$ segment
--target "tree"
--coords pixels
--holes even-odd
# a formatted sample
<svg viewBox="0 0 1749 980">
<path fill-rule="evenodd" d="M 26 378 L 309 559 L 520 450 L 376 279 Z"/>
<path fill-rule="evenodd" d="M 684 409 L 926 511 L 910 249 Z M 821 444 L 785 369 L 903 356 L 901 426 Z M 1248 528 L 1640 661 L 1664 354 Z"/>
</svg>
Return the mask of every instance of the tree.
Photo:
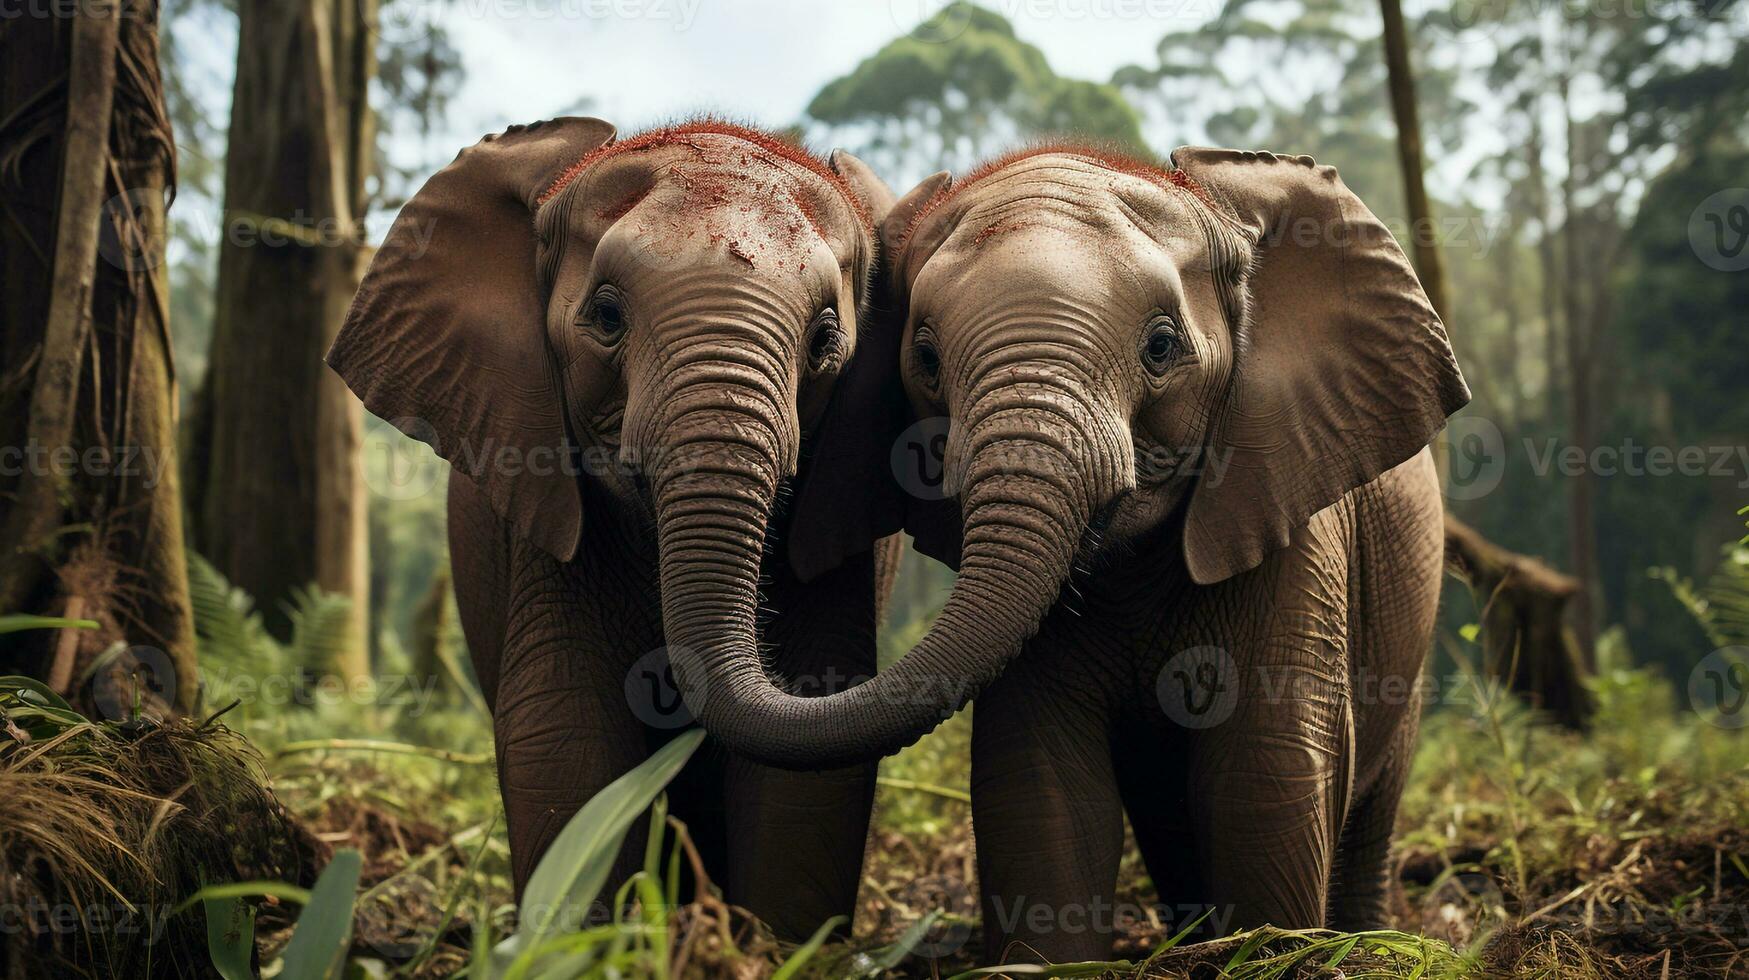
<svg viewBox="0 0 1749 980">
<path fill-rule="evenodd" d="M 62 688 L 111 643 L 123 643 L 129 659 L 147 667 L 137 693 L 179 710 L 193 710 L 199 689 L 183 545 L 182 506 L 174 454 L 175 387 L 165 265 L 165 213 L 175 185 L 175 155 L 159 74 L 156 0 L 120 0 L 67 7 L 68 16 L 10 17 L 0 35 L 0 103 L 9 113 L 0 125 L 0 172 L 6 205 L 0 213 L 0 263 L 7 285 L 0 331 L 0 444 L 20 454 L 0 477 L 0 494 L 9 502 L 0 539 L 0 612 L 23 610 L 95 620 L 98 630 L 49 638 L 48 647 L 26 646 L 44 634 L 11 634 L 3 659 Z M 103 703 L 105 715 L 131 711 L 132 701 Z"/>
<path fill-rule="evenodd" d="M 238 7 L 239 41 L 225 173 L 224 210 L 213 340 L 200 415 L 195 525 L 197 546 L 229 580 L 258 599 L 270 629 L 283 636 L 289 629 L 284 605 L 295 589 L 308 583 L 351 599 L 355 626 L 337 669 L 349 678 L 368 673 L 368 592 L 366 500 L 361 467 L 362 407 L 321 361 L 361 275 L 367 179 L 374 175 L 375 123 L 368 93 L 376 68 L 376 0 L 243 0 Z"/>
<path fill-rule="evenodd" d="M 913 180 L 943 166 L 963 172 L 979 159 L 1022 140 L 1051 136 L 1098 141 L 1133 153 L 1147 153 L 1136 112 L 1113 86 L 1057 76 L 1040 49 L 1019 39 L 1001 14 L 962 1 L 949 4 L 908 34 L 891 41 L 849 73 L 825 85 L 806 108 L 810 120 L 834 128 L 834 140 L 853 147 L 880 171 Z"/>
</svg>

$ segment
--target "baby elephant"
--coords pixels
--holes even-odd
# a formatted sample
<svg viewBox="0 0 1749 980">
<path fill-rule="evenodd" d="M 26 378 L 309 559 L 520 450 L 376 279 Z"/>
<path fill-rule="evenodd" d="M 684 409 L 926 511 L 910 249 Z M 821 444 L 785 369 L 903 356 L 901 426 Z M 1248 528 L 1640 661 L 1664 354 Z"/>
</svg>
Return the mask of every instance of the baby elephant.
<svg viewBox="0 0 1749 980">
<path fill-rule="evenodd" d="M 951 420 L 943 466 L 959 506 L 914 508 L 919 543 L 983 587 L 983 618 L 1011 637 L 1043 619 L 1024 651 L 978 698 L 973 749 L 974 808 L 988 955 L 1019 939 L 1053 960 L 1103 956 L 1126 811 L 1162 902 L 1211 905 L 1221 926 L 1372 928 L 1381 924 L 1390 829 L 1411 759 L 1419 702 L 1413 695 L 1435 617 L 1441 575 L 1442 506 L 1427 442 L 1468 396 L 1441 325 L 1394 240 L 1330 168 L 1270 154 L 1182 148 L 1171 171 L 1073 148 L 1023 153 L 988 166 L 955 189 L 924 188 L 899 261 L 911 297 L 902 369 L 917 413 Z"/>
<path fill-rule="evenodd" d="M 862 163 L 842 152 L 823 160 L 764 132 L 706 120 L 621 138 L 601 119 L 561 118 L 485 138 L 432 178 L 401 212 L 363 282 L 329 360 L 370 409 L 450 459 L 449 530 L 461 620 L 494 724 L 515 884 L 520 894 L 545 850 L 582 804 L 692 722 L 663 680 L 671 657 L 716 643 L 765 652 L 774 668 L 823 688 L 873 670 L 878 591 L 874 542 L 899 521 L 869 494 L 886 452 L 865 435 L 891 426 L 862 412 L 889 383 L 895 351 L 859 341 L 871 309 L 876 223 L 893 196 Z M 710 877 L 785 936 L 798 939 L 854 905 L 875 778 L 873 762 L 813 774 L 773 770 L 706 745 L 669 788 L 673 811 L 688 823 Z M 607 893 L 642 863 L 641 822 L 623 847 Z M 541 910 L 575 917 L 603 910 Z"/>
<path fill-rule="evenodd" d="M 1381 923 L 1391 823 L 1410 763 L 1419 707 L 1414 692 L 1436 613 L 1442 558 L 1441 499 L 1427 443 L 1469 396 L 1441 325 L 1395 240 L 1328 166 L 1264 153 L 1181 148 L 1170 170 L 1070 146 L 1001 158 L 956 186 L 939 174 L 898 201 L 883 228 L 909 306 L 899 365 L 916 416 L 946 419 L 940 501 L 913 500 L 907 522 L 921 549 L 959 567 L 959 581 L 934 629 L 906 658 L 865 685 L 772 714 L 830 730 L 836 760 L 904 745 L 976 692 L 972 790 L 988 958 L 1019 940 L 1052 961 L 1102 958 L 1110 947 L 1113 897 L 1126 811 L 1163 904 L 1213 906 L 1216 925 L 1363 928 Z M 704 705 L 706 725 L 770 762 L 797 765 L 809 757 L 750 723 L 765 696 L 752 685 Z"/>
</svg>

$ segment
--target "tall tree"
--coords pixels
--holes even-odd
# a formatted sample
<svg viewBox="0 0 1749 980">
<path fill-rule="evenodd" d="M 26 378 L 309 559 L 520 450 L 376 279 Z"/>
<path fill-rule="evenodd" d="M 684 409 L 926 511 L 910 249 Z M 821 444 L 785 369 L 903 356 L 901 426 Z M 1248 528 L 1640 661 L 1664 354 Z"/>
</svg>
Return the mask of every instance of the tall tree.
<svg viewBox="0 0 1749 980">
<path fill-rule="evenodd" d="M 225 174 L 224 239 L 220 249 L 213 343 L 201 412 L 196 544 L 228 578 L 257 598 L 277 633 L 289 629 L 283 605 L 295 589 L 308 583 L 352 599 L 351 640 L 336 669 L 350 677 L 369 671 L 365 624 L 368 612 L 367 529 L 361 458 L 362 408 L 321 362 L 360 275 L 366 181 L 374 172 L 375 121 L 368 95 L 376 69 L 377 0 L 243 0 L 238 5 L 239 39 Z"/>
<path fill-rule="evenodd" d="M 891 41 L 848 73 L 826 84 L 806 108 L 810 120 L 834 128 L 833 139 L 851 147 L 899 181 L 913 180 L 943 166 L 962 171 L 983 157 L 1022 140 L 1051 136 L 1093 140 L 1134 152 L 1146 152 L 1136 112 L 1114 86 L 1057 75 L 1039 48 L 1019 39 L 1003 15 L 961 0 L 955 0 L 907 34 Z"/>
<path fill-rule="evenodd" d="M 175 386 L 164 259 L 165 213 L 175 182 L 174 149 L 158 69 L 157 0 L 107 0 L 68 7 L 69 16 L 8 17 L 0 35 L 0 175 L 6 204 L 0 211 L 0 310 L 0 445 L 18 453 L 0 472 L 0 498 L 8 501 L 0 538 L 0 611 L 29 611 L 97 620 L 101 628 L 88 634 L 10 641 L 0 659 L 66 687 L 76 668 L 116 641 L 127 645 L 132 659 L 147 667 L 137 692 L 190 711 L 199 692 L 183 545 L 182 509 L 174 451 Z"/>
</svg>

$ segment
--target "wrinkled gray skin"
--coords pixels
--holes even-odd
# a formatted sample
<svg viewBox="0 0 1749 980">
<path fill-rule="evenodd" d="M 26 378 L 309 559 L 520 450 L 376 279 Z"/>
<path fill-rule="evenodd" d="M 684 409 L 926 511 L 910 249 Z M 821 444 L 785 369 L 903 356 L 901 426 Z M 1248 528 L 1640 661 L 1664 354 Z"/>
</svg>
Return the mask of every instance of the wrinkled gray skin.
<svg viewBox="0 0 1749 980">
<path fill-rule="evenodd" d="M 917 504 L 908 523 L 923 551 L 959 563 L 958 583 L 933 631 L 897 666 L 849 692 L 805 703 L 751 683 L 728 689 L 715 677 L 703 720 L 732 745 L 780 765 L 843 760 L 904 745 L 976 692 L 972 786 L 987 958 L 1019 940 L 1051 961 L 1103 958 L 1111 941 L 1111 904 L 1127 812 L 1162 903 L 1213 907 L 1219 928 L 1380 925 L 1390 831 L 1416 734 L 1418 678 L 1437 606 L 1442 548 L 1441 500 L 1426 443 L 1468 396 L 1439 323 L 1396 244 L 1328 168 L 1272 155 L 1185 149 L 1174 157 L 1184 179 L 1138 173 L 1080 153 L 1050 152 L 1013 161 L 931 206 L 944 174 L 899 201 L 883 234 L 905 242 L 895 261 L 909 296 L 903 380 L 918 417 L 947 416 L 945 505 Z M 831 733 L 808 741 L 790 724 Z"/>
<path fill-rule="evenodd" d="M 807 515 L 810 479 L 832 480 L 803 445 L 828 427 L 859 424 L 834 415 L 833 387 L 855 354 L 875 242 L 852 197 L 881 214 L 893 197 L 855 158 L 836 153 L 830 165 L 842 183 L 740 134 L 705 128 L 575 165 L 614 135 L 600 120 L 562 119 L 488 138 L 436 176 L 403 211 L 362 287 L 329 361 L 375 412 L 432 444 L 457 467 L 450 484 L 449 528 L 460 617 L 493 719 L 518 894 L 550 842 L 580 806 L 690 722 L 664 675 L 668 653 L 723 642 L 764 643 L 773 669 L 827 693 L 873 671 L 877 597 L 875 541 L 809 531 L 825 518 Z M 670 788 L 671 812 L 687 823 L 714 882 L 789 939 L 803 939 L 828 917 L 853 911 L 873 790 L 872 761 L 809 774 L 778 770 L 732 754 L 708 742 Z M 607 894 L 642 861 L 642 822 L 625 845 Z M 583 474 L 552 472 L 552 453 L 563 439 L 582 448 Z M 855 494 L 833 495 L 829 518 L 841 523 L 856 512 Z M 802 503 L 778 509 L 780 481 L 800 480 Z"/>
</svg>

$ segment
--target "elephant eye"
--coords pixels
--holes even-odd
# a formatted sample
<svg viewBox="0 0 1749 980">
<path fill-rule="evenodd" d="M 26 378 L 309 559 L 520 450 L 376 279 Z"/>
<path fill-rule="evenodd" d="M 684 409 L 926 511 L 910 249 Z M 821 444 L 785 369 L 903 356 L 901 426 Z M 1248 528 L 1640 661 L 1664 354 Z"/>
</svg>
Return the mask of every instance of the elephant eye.
<svg viewBox="0 0 1749 980">
<path fill-rule="evenodd" d="M 593 326 L 603 341 L 609 344 L 617 343 L 625 332 L 628 320 L 625 310 L 623 298 L 618 290 L 610 285 L 602 285 L 583 307 L 579 320 Z"/>
<path fill-rule="evenodd" d="M 940 355 L 932 331 L 928 325 L 924 324 L 918 328 L 913 342 L 911 358 L 915 373 L 931 392 L 938 386 L 941 367 Z"/>
<path fill-rule="evenodd" d="M 834 310 L 826 309 L 817 316 L 811 331 L 808 346 L 810 368 L 818 373 L 835 370 L 843 364 L 848 339 Z"/>
<path fill-rule="evenodd" d="M 1142 359 L 1152 374 L 1159 375 L 1177 361 L 1183 351 L 1176 323 L 1169 317 L 1161 315 L 1151 321 L 1142 347 Z"/>
</svg>

